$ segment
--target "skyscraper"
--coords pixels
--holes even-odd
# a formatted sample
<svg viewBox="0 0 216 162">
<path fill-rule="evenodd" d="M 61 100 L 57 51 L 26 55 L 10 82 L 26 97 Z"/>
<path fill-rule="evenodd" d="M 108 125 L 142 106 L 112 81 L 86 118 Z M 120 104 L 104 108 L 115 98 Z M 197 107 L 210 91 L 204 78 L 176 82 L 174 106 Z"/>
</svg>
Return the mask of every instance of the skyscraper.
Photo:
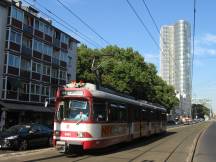
<svg viewBox="0 0 216 162">
<path fill-rule="evenodd" d="M 187 21 L 183 20 L 179 20 L 173 25 L 166 25 L 161 27 L 160 36 L 160 49 L 161 47 L 160 56 L 160 72 L 161 76 L 168 84 L 173 85 L 180 100 L 179 110 L 178 108 L 177 111 L 180 114 L 191 115 L 191 105 L 192 83 L 192 73 L 191 40 L 191 29 L 190 25 Z"/>
</svg>

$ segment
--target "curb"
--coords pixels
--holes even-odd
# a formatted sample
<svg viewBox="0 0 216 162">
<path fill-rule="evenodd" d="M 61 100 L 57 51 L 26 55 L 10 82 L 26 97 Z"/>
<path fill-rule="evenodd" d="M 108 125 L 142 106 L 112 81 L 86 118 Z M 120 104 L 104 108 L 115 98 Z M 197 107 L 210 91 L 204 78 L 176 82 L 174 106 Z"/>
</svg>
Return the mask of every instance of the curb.
<svg viewBox="0 0 216 162">
<path fill-rule="evenodd" d="M 207 129 L 212 123 L 210 124 L 204 128 L 198 133 L 193 141 L 189 154 L 187 157 L 186 162 L 193 162 L 193 160 L 196 150 L 197 145 L 200 138 L 206 131 Z"/>
<path fill-rule="evenodd" d="M 21 151 L 9 153 L 0 154 L 0 158 L 8 158 L 12 156 L 20 156 L 33 153 L 41 153 L 39 152 L 53 150 L 56 148 L 52 147 L 50 148 L 37 149 L 33 150 L 25 151 Z"/>
</svg>

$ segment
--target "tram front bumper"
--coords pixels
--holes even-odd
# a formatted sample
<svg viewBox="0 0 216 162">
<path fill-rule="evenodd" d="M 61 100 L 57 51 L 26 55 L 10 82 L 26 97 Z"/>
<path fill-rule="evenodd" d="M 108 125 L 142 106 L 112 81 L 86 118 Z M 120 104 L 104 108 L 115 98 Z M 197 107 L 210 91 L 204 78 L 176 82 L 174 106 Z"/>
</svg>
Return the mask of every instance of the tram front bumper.
<svg viewBox="0 0 216 162">
<path fill-rule="evenodd" d="M 60 152 L 64 153 L 68 152 L 71 148 L 71 147 L 75 147 L 73 146 L 78 147 L 82 147 L 82 143 L 78 141 L 56 141 L 56 145 L 55 148 Z"/>
</svg>

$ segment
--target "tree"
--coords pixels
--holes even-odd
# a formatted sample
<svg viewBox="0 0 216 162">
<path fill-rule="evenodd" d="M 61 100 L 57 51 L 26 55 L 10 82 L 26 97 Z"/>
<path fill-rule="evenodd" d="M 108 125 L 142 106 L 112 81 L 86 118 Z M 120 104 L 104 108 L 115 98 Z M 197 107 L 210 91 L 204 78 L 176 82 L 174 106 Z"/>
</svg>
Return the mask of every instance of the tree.
<svg viewBox="0 0 216 162">
<path fill-rule="evenodd" d="M 203 105 L 201 104 L 192 104 L 192 116 L 194 119 L 197 115 L 198 118 L 204 118 L 205 115 L 209 116 L 210 110 L 211 109 L 209 109 Z"/>
<path fill-rule="evenodd" d="M 78 49 L 78 51 L 77 80 L 84 80 L 87 82 L 95 83 L 95 76 L 91 70 L 91 66 L 93 58 L 96 58 L 96 66 L 100 65 L 102 67 L 98 69 L 100 74 L 102 86 L 106 87 L 125 94 L 130 95 L 140 100 L 146 100 L 150 102 L 157 103 L 164 106 L 169 110 L 173 108 L 179 101 L 175 96 L 175 92 L 173 87 L 166 84 L 157 74 L 156 67 L 152 64 L 145 62 L 143 57 L 136 51 L 131 48 L 124 49 L 116 46 L 108 46 L 105 48 L 99 50 L 97 49 L 90 49 L 86 46 L 82 45 Z"/>
</svg>

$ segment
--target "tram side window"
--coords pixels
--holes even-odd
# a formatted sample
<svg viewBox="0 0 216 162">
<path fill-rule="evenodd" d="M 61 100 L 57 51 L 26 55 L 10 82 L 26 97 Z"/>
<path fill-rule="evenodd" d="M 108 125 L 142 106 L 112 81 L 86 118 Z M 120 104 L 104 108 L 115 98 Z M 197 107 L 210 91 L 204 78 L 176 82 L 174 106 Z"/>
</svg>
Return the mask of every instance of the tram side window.
<svg viewBox="0 0 216 162">
<path fill-rule="evenodd" d="M 107 121 L 107 115 L 106 104 L 104 103 L 94 103 L 93 106 L 93 116 L 94 120 L 98 122 L 102 122 Z"/>
<path fill-rule="evenodd" d="M 144 122 L 148 121 L 148 117 L 149 119 L 148 114 L 148 110 L 146 108 L 142 108 L 141 112 L 142 114 L 142 121 L 146 121 Z"/>
<path fill-rule="evenodd" d="M 140 115 L 140 109 L 136 107 L 134 107 L 133 112 L 133 121 L 136 121 L 134 122 L 139 121 L 140 121 L 140 117 L 141 113 Z"/>
<path fill-rule="evenodd" d="M 110 122 L 127 122 L 128 118 L 127 107 L 126 107 L 122 105 L 120 105 L 110 104 L 110 116 L 109 114 L 110 118 Z"/>
<path fill-rule="evenodd" d="M 162 121 L 162 114 L 160 110 L 158 110 L 158 120 L 159 122 Z"/>
</svg>

